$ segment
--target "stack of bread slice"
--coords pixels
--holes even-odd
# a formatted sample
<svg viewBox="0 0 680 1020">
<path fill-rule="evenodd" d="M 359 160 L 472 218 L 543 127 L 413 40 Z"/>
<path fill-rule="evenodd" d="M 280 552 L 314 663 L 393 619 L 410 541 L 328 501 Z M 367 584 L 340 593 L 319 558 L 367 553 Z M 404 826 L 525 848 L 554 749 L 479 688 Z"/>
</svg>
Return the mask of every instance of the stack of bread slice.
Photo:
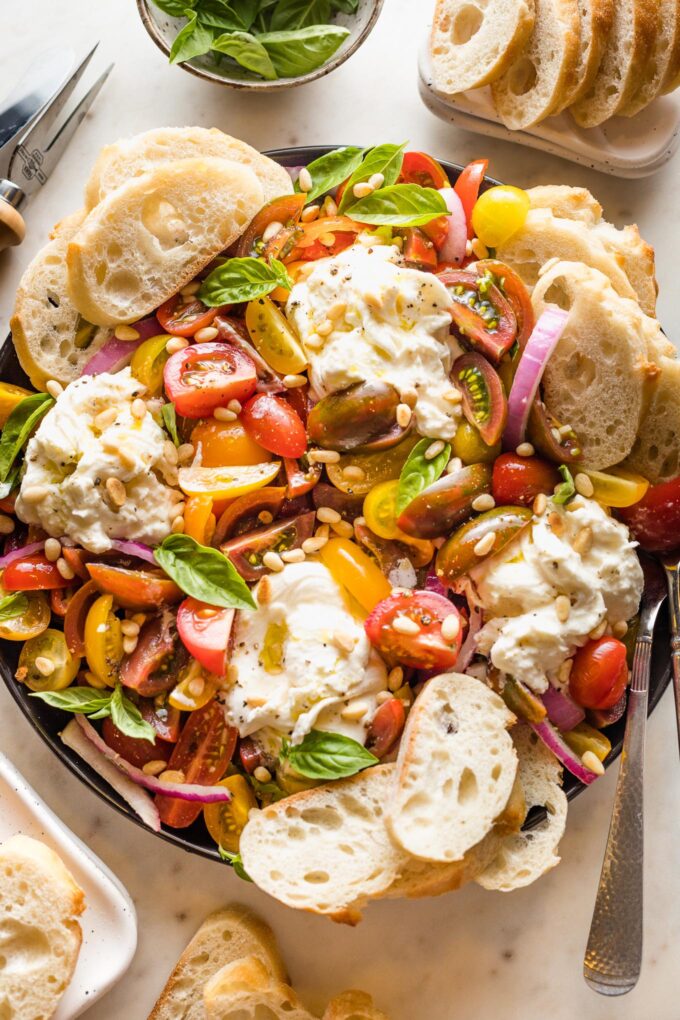
<svg viewBox="0 0 680 1020">
<path fill-rule="evenodd" d="M 674 90 L 680 83 L 680 0 L 538 0 L 437 0 L 430 43 L 430 54 L 436 92 L 448 97 L 490 84 L 494 106 L 502 122 L 512 130 L 525 130 L 568 108 L 579 127 L 597 127 L 614 115 L 632 117 L 659 96 Z"/>
</svg>

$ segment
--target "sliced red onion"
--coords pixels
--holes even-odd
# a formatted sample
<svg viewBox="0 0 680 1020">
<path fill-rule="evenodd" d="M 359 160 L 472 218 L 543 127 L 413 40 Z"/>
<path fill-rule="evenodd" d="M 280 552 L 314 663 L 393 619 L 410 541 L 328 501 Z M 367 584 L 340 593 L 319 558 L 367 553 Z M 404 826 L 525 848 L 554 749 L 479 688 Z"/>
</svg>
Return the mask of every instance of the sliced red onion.
<svg viewBox="0 0 680 1020">
<path fill-rule="evenodd" d="M 504 446 L 508 449 L 514 450 L 524 441 L 529 415 L 543 374 L 549 359 L 558 343 L 568 320 L 568 313 L 556 307 L 549 307 L 540 315 L 521 355 L 508 399 L 508 418 L 503 438 Z"/>
<path fill-rule="evenodd" d="M 577 704 L 573 700 L 567 692 L 549 686 L 547 690 L 541 695 L 541 699 L 547 711 L 549 720 L 562 732 L 570 731 L 585 719 L 585 711 Z"/>
<path fill-rule="evenodd" d="M 620 720 L 625 712 L 627 703 L 627 691 L 626 690 L 616 704 L 610 708 L 602 710 L 590 710 L 588 714 L 591 724 L 600 729 L 612 725 Z"/>
<path fill-rule="evenodd" d="M 144 338 L 134 341 L 122 341 L 112 337 L 103 347 L 99 349 L 83 368 L 80 376 L 94 375 L 119 371 L 129 363 L 136 349 L 144 342 Z"/>
<path fill-rule="evenodd" d="M 17 560 L 43 551 L 44 547 L 44 541 L 40 541 L 29 544 L 13 550 L 0 557 L 0 569 L 3 569 L 13 562 Z"/>
<path fill-rule="evenodd" d="M 483 614 L 478 608 L 471 606 L 468 631 L 459 652 L 455 667 L 456 671 L 463 672 L 466 670 L 476 653 L 477 642 L 476 641 L 477 635 L 483 624 Z"/>
<path fill-rule="evenodd" d="M 297 181 L 300 172 L 303 168 L 302 164 L 297 166 L 285 166 L 284 168 L 290 176 L 293 183 Z"/>
<path fill-rule="evenodd" d="M 162 335 L 165 333 L 158 320 L 156 315 L 151 315 L 131 324 L 132 328 L 139 332 L 141 340 L 146 340 L 152 337 Z"/>
<path fill-rule="evenodd" d="M 159 812 L 150 796 L 108 760 L 103 755 L 89 740 L 74 718 L 67 725 L 60 735 L 62 742 L 82 758 L 93 770 L 98 775 L 108 783 L 153 831 L 158 832 L 161 827 Z"/>
<path fill-rule="evenodd" d="M 434 592 L 437 594 L 447 598 L 449 594 L 446 588 L 441 581 L 433 567 L 431 567 L 426 577 L 424 586 L 425 590 Z"/>
<path fill-rule="evenodd" d="M 156 566 L 158 565 L 155 559 L 153 551 L 149 546 L 139 542 L 123 540 L 112 540 L 112 548 L 116 551 L 126 555 L 132 556 L 145 561 Z"/>
<path fill-rule="evenodd" d="M 455 265 L 462 265 L 465 258 L 468 235 L 467 222 L 464 207 L 457 193 L 451 187 L 438 189 L 445 201 L 450 214 L 447 216 L 448 226 L 448 231 L 445 239 L 438 253 L 439 261 L 451 263 Z"/>
<path fill-rule="evenodd" d="M 227 802 L 231 800 L 231 793 L 224 787 L 170 782 L 148 775 L 122 757 L 107 744 L 87 719 L 82 715 L 77 715 L 75 720 L 87 738 L 100 754 L 136 784 L 155 794 L 159 794 L 190 802 L 215 803 Z"/>
<path fill-rule="evenodd" d="M 584 766 L 579 756 L 568 746 L 559 733 L 548 720 L 538 723 L 529 723 L 533 730 L 549 749 L 568 770 L 585 785 L 589 785 L 597 779 L 599 775 Z"/>
</svg>

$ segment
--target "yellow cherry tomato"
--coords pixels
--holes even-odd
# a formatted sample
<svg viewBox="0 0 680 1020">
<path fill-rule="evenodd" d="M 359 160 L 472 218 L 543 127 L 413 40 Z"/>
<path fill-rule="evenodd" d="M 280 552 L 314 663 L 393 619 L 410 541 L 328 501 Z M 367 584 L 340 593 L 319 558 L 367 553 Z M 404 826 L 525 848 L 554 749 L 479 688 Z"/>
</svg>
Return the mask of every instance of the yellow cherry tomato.
<svg viewBox="0 0 680 1020">
<path fill-rule="evenodd" d="M 238 853 L 241 834 L 248 820 L 250 811 L 258 806 L 257 800 L 249 783 L 241 774 L 235 774 L 227 777 L 217 784 L 229 790 L 232 796 L 230 801 L 205 805 L 203 810 L 204 818 L 208 831 L 217 844 L 230 853 Z"/>
<path fill-rule="evenodd" d="M 10 414 L 19 403 L 33 392 L 24 388 L 4 381 L 0 381 L 0 428 L 4 427 Z"/>
<path fill-rule="evenodd" d="M 81 660 L 72 656 L 67 646 L 63 632 L 49 627 L 39 635 L 30 639 L 24 644 L 19 657 L 17 678 L 33 691 L 38 692 L 63 690 L 71 684 L 78 672 Z M 54 667 L 48 674 L 44 672 L 46 663 L 50 663 Z M 38 663 L 42 668 L 38 669 Z"/>
<path fill-rule="evenodd" d="M 264 486 L 273 480 L 279 472 L 280 462 L 274 461 L 270 463 L 229 467 L 195 467 L 181 468 L 179 472 L 179 487 L 189 496 L 204 494 L 209 494 L 214 500 L 232 499 Z"/>
<path fill-rule="evenodd" d="M 467 421 L 462 421 L 458 427 L 452 442 L 452 453 L 467 465 L 478 463 L 492 463 L 501 453 L 501 442 L 491 446 L 484 442 L 477 428 Z"/>
<path fill-rule="evenodd" d="M 214 418 L 202 420 L 192 429 L 191 442 L 197 450 L 200 442 L 201 454 L 201 462 L 204 467 L 215 467 L 259 464 L 272 460 L 272 454 L 257 443 L 249 436 L 240 420 L 229 422 L 221 422 Z"/>
<path fill-rule="evenodd" d="M 508 185 L 502 185 L 491 188 L 479 196 L 472 213 L 472 226 L 478 238 L 486 245 L 494 248 L 505 243 L 523 227 L 530 207 L 529 195 L 521 189 Z"/>
<path fill-rule="evenodd" d="M 604 761 L 607 756 L 611 751 L 611 742 L 605 734 L 586 723 L 582 722 L 573 729 L 562 734 L 563 738 L 570 748 L 580 757 L 587 751 L 591 751 L 598 757 L 600 761 Z"/>
<path fill-rule="evenodd" d="M 334 464 L 328 464 L 326 468 L 330 481 L 341 491 L 356 495 L 365 495 L 376 485 L 398 476 L 409 454 L 421 437 L 414 433 L 397 445 L 386 450 L 370 453 L 350 453 L 341 455 L 340 460 Z M 345 473 L 347 468 L 354 468 L 360 470 Z"/>
<path fill-rule="evenodd" d="M 0 622 L 0 640 L 26 641 L 39 635 L 48 628 L 51 617 L 51 610 L 47 598 L 43 592 L 23 592 L 26 602 L 26 608 L 20 615 L 9 618 Z M 0 599 L 9 593 L 5 592 L 0 583 Z"/>
<path fill-rule="evenodd" d="M 605 473 L 588 469 L 583 471 L 590 479 L 594 486 L 593 498 L 606 506 L 620 508 L 631 506 L 642 499 L 650 485 L 649 480 L 638 474 L 619 468 L 614 468 Z"/>
<path fill-rule="evenodd" d="M 205 706 L 214 696 L 217 690 L 217 678 L 206 674 L 196 660 L 192 660 L 186 674 L 168 695 L 168 701 L 174 707 L 182 711 L 195 711 Z"/>
<path fill-rule="evenodd" d="M 87 616 L 84 629 L 85 653 L 89 668 L 99 680 L 110 686 L 114 686 L 118 676 L 119 665 L 123 655 L 123 639 L 120 621 L 113 612 L 113 595 L 107 594 L 99 597 L 92 605 Z"/>
<path fill-rule="evenodd" d="M 307 363 L 307 358 L 299 342 L 282 313 L 269 297 L 263 297 L 250 302 L 246 307 L 245 321 L 251 339 L 258 352 L 276 372 L 284 374 L 296 374 L 302 371 Z"/>
<path fill-rule="evenodd" d="M 391 585 L 377 565 L 356 543 L 344 538 L 331 538 L 320 551 L 320 557 L 337 583 L 347 589 L 366 611 L 371 612 L 379 602 L 387 598 L 391 593 Z"/>
<path fill-rule="evenodd" d="M 282 790 L 289 795 L 297 793 L 313 788 L 322 784 L 325 780 L 316 780 L 305 777 L 296 772 L 287 762 L 279 762 L 276 767 L 276 781 Z"/>
<path fill-rule="evenodd" d="M 396 508 L 399 480 L 395 479 L 375 486 L 366 496 L 363 506 L 363 515 L 369 528 L 379 537 L 390 540 L 395 540 L 419 550 L 424 562 L 428 562 L 434 554 L 434 546 L 430 541 L 417 539 L 403 532 L 397 525 L 397 512 Z"/>
<path fill-rule="evenodd" d="M 146 387 L 146 396 L 157 396 L 162 392 L 163 382 L 163 370 L 169 355 L 165 346 L 171 338 L 168 334 L 160 334 L 144 341 L 136 350 L 133 355 L 130 366 L 132 376 Z"/>
<path fill-rule="evenodd" d="M 213 498 L 208 494 L 190 496 L 186 501 L 184 515 L 184 532 L 200 544 L 209 545 L 215 529 L 216 519 L 213 511 Z"/>
</svg>

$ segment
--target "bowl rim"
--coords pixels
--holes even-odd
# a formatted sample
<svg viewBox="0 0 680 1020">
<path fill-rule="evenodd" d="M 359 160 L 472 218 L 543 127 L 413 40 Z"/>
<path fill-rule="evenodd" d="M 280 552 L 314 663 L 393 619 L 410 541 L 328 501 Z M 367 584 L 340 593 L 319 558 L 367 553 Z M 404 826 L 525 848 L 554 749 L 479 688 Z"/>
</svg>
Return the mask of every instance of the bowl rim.
<svg viewBox="0 0 680 1020">
<path fill-rule="evenodd" d="M 202 80 L 244 91 L 258 92 L 263 91 L 280 91 L 290 88 L 294 88 L 322 78 L 343 64 L 364 42 L 375 26 L 382 10 L 385 0 L 369 0 L 373 8 L 365 26 L 346 49 L 339 48 L 326 63 L 302 76 L 293 78 L 278 78 L 271 81 L 245 80 L 229 77 L 192 65 L 191 61 L 182 62 L 179 67 Z M 151 0 L 135 0 L 139 16 L 148 34 L 159 50 L 169 57 L 170 49 L 150 11 Z"/>
</svg>

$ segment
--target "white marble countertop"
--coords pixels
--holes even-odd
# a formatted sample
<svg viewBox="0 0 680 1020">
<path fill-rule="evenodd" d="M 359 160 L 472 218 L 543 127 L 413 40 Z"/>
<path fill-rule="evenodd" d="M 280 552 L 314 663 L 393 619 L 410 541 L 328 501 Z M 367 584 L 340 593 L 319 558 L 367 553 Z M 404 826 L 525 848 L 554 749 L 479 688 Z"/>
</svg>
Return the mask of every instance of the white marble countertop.
<svg viewBox="0 0 680 1020">
<path fill-rule="evenodd" d="M 680 939 L 680 873 L 678 869 L 680 776 L 671 696 L 667 693 L 649 725 L 647 767 L 646 927 L 643 975 L 635 992 L 615 1002 L 595 996 L 581 978 L 582 959 L 602 857 L 614 788 L 615 769 L 572 806 L 561 866 L 531 888 L 508 895 L 487 893 L 475 886 L 433 901 L 375 903 L 355 930 L 282 908 L 223 867 L 183 853 L 135 827 L 98 800 L 54 759 L 2 689 L 0 693 L 1 747 L 52 808 L 120 876 L 137 904 L 140 929 L 139 951 L 122 982 L 87 1014 L 88 1020 L 144 1020 L 180 950 L 208 911 L 235 899 L 253 905 L 274 925 L 297 988 L 313 1009 L 343 987 L 365 987 L 394 1020 L 605 1020 L 678 1020 L 677 983 Z M 7 92 L 34 54 L 51 45 L 71 45 L 83 54 L 92 40 L 102 40 L 93 66 L 98 72 L 112 59 L 115 70 L 51 180 L 27 210 L 28 238 L 21 247 L 0 255 L 0 337 L 4 333 L 19 275 L 56 220 L 79 206 L 82 185 L 101 145 L 154 126 L 194 124 L 217 126 L 262 148 L 311 143 L 360 143 L 409 139 L 412 146 L 461 163 L 484 154 L 491 158 L 491 173 L 521 186 L 558 181 L 591 188 L 616 224 L 636 221 L 657 252 L 661 289 L 660 316 L 671 336 L 678 340 L 677 249 L 680 220 L 680 192 L 677 188 L 679 157 L 649 181 L 619 181 L 541 154 L 456 131 L 426 112 L 416 92 L 416 52 L 430 0 L 387 0 L 377 28 L 361 50 L 335 73 L 306 87 L 269 96 L 239 94 L 200 81 L 166 64 L 137 19 L 134 0 L 21 1 L 3 14 L 4 51 L 0 72 L 0 93 Z"/>
</svg>

